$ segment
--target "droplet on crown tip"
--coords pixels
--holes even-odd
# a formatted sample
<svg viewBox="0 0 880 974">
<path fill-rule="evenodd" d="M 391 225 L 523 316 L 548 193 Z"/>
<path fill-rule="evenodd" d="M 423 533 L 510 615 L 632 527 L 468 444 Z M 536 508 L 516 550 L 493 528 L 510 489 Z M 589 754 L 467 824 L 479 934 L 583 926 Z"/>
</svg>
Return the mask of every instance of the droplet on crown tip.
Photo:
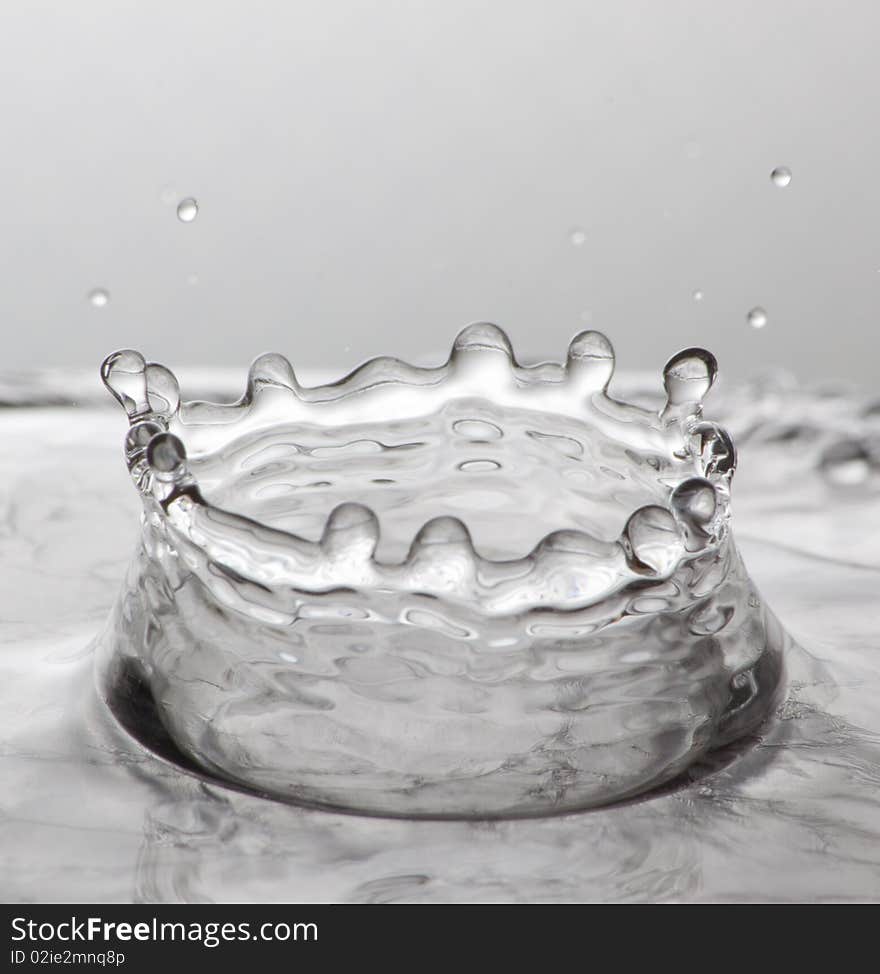
<svg viewBox="0 0 880 974">
<path fill-rule="evenodd" d="M 147 445 L 146 458 L 150 467 L 160 480 L 170 481 L 180 478 L 186 471 L 186 452 L 183 442 L 175 435 L 168 432 L 160 432 L 152 437 Z"/>
<path fill-rule="evenodd" d="M 118 371 L 126 373 L 141 373 L 145 370 L 146 362 L 143 355 L 139 351 L 132 349 L 120 349 L 108 355 L 103 361 L 100 368 L 102 378 L 106 382 L 111 375 Z"/>
<path fill-rule="evenodd" d="M 647 505 L 635 511 L 628 520 L 621 537 L 631 568 L 640 573 L 648 573 L 664 576 L 671 573 L 685 553 L 685 545 L 677 523 L 670 511 L 657 505 Z"/>
<path fill-rule="evenodd" d="M 679 406 L 691 403 L 700 403 L 708 393 L 715 381 L 718 370 L 717 360 L 711 352 L 699 347 L 691 347 L 683 350 L 671 357 L 666 364 L 663 371 L 664 386 L 669 406 Z"/>
<path fill-rule="evenodd" d="M 132 423 L 151 415 L 169 418 L 177 411 L 180 403 L 179 385 L 175 376 L 168 368 L 157 363 L 148 363 L 140 352 L 130 349 L 123 349 L 109 355 L 102 363 L 100 373 L 105 386 L 123 407 Z"/>
<path fill-rule="evenodd" d="M 692 553 L 704 549 L 717 530 L 716 515 L 719 508 L 719 499 L 714 485 L 703 477 L 695 477 L 684 481 L 675 487 L 670 498 L 670 507 L 681 528 L 686 549 Z"/>
<path fill-rule="evenodd" d="M 670 497 L 670 505 L 674 513 L 684 520 L 701 525 L 705 525 L 711 522 L 715 515 L 718 503 L 715 489 L 711 482 L 702 477 L 693 477 L 682 482 L 675 487 Z"/>
<path fill-rule="evenodd" d="M 615 366 L 615 356 L 612 345 L 605 335 L 596 330 L 585 330 L 574 336 L 569 345 L 566 362 L 566 369 L 569 380 L 581 385 L 585 385 L 598 391 L 606 388 L 613 374 Z"/>
<path fill-rule="evenodd" d="M 147 397 L 151 413 L 168 419 L 177 412 L 180 404 L 180 390 L 178 380 L 172 371 L 163 365 L 151 362 L 147 363 L 145 371 L 147 387 Z"/>
<path fill-rule="evenodd" d="M 514 354 L 512 345 L 508 336 L 499 326 L 488 322 L 478 322 L 469 325 L 462 329 L 454 340 L 452 352 L 453 357 L 474 352 L 488 352 L 503 353 L 509 360 L 514 361 Z"/>
<path fill-rule="evenodd" d="M 125 438 L 125 449 L 126 455 L 130 460 L 141 457 L 145 452 L 152 439 L 166 430 L 161 423 L 149 418 L 133 423 L 128 429 Z"/>
<path fill-rule="evenodd" d="M 123 407 L 130 418 L 134 418 L 149 411 L 146 374 L 146 361 L 140 352 L 130 349 L 121 349 L 106 357 L 99 370 L 104 385 Z"/>
</svg>

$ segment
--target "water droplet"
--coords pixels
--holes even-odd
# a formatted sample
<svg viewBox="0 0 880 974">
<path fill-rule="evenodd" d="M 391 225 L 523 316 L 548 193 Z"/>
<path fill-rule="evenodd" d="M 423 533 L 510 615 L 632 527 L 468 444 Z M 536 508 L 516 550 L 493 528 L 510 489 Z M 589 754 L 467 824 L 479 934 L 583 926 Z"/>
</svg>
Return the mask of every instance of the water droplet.
<svg viewBox="0 0 880 974">
<path fill-rule="evenodd" d="M 717 500 L 714 488 L 710 482 L 702 478 L 692 478 L 683 482 L 676 487 L 671 496 L 671 505 L 674 511 L 685 520 L 695 522 L 701 526 L 711 521 L 715 514 L 717 505 Z"/>
<path fill-rule="evenodd" d="M 146 373 L 146 363 L 142 355 L 137 351 L 126 349 L 110 354 L 101 365 L 101 375 L 105 385 L 123 407 L 131 420 L 150 411 Z"/>
<path fill-rule="evenodd" d="M 458 469 L 463 472 L 487 472 L 501 469 L 501 464 L 493 460 L 485 459 L 477 459 L 462 462 L 458 465 Z"/>
<path fill-rule="evenodd" d="M 624 538 L 628 545 L 632 556 L 631 563 L 636 570 L 643 572 L 647 570 L 663 576 L 671 572 L 685 553 L 685 548 L 676 523 L 671 513 L 664 508 L 649 505 L 638 509 L 630 518 L 624 530 Z"/>
<path fill-rule="evenodd" d="M 697 289 L 692 292 L 692 297 L 695 302 L 700 302 L 704 299 L 704 295 L 703 290 Z"/>
<path fill-rule="evenodd" d="M 453 342 L 450 360 L 459 374 L 474 373 L 491 382 L 490 375 L 501 367 L 501 371 L 510 372 L 509 366 L 513 360 L 513 347 L 510 340 L 498 326 L 486 321 L 479 321 L 462 329 Z"/>
<path fill-rule="evenodd" d="M 785 187 L 789 185 L 792 179 L 792 171 L 787 167 L 776 167 L 770 174 L 772 182 L 778 187 Z"/>
<path fill-rule="evenodd" d="M 197 201 L 193 197 L 188 197 L 180 201 L 177 207 L 177 215 L 179 220 L 186 223 L 192 222 L 196 219 L 199 210 Z"/>
<path fill-rule="evenodd" d="M 695 451 L 700 458 L 705 476 L 715 475 L 723 477 L 731 476 L 735 470 L 737 459 L 736 452 L 732 439 L 724 428 L 715 423 L 709 422 L 704 422 L 693 427 L 691 433 L 695 440 Z"/>
<path fill-rule="evenodd" d="M 763 328 L 767 323 L 768 317 L 766 312 L 761 306 L 756 306 L 747 313 L 747 321 L 753 328 L 758 329 Z"/>
<path fill-rule="evenodd" d="M 664 384 L 669 405 L 675 406 L 691 403 L 699 402 L 706 396 L 715 380 L 717 373 L 717 363 L 714 356 L 707 350 L 695 347 L 682 350 L 670 359 L 664 367 Z"/>
<path fill-rule="evenodd" d="M 99 308 L 105 307 L 109 303 L 110 297 L 109 292 L 102 288 L 96 288 L 89 293 L 88 298 L 90 302 L 94 307 Z"/>
<path fill-rule="evenodd" d="M 150 409 L 153 413 L 169 418 L 177 411 L 180 401 L 180 393 L 178 381 L 171 371 L 158 363 L 147 363 L 145 370 L 145 375 L 147 383 L 147 396 Z"/>
<path fill-rule="evenodd" d="M 147 461 L 150 466 L 157 474 L 164 475 L 162 479 L 170 479 L 180 472 L 186 461 L 186 452 L 183 444 L 179 438 L 170 433 L 159 433 L 150 440 L 147 449 Z"/>
<path fill-rule="evenodd" d="M 125 440 L 125 451 L 128 458 L 136 458 L 143 454 L 152 438 L 165 431 L 160 424 L 152 420 L 145 420 L 132 425 L 127 432 Z"/>
<path fill-rule="evenodd" d="M 194 286 L 199 283 L 199 279 L 198 274 L 192 273 L 187 276 L 186 280 L 188 285 Z"/>
<path fill-rule="evenodd" d="M 614 352 L 610 342 L 602 333 L 592 330 L 581 332 L 574 336 L 568 348 L 566 366 L 567 379 L 588 390 L 597 391 L 604 389 L 613 375 L 615 364 Z"/>
<path fill-rule="evenodd" d="M 580 247 L 584 245 L 587 239 L 587 233 L 583 230 L 578 228 L 571 231 L 570 236 L 570 241 L 573 246 Z"/>
</svg>

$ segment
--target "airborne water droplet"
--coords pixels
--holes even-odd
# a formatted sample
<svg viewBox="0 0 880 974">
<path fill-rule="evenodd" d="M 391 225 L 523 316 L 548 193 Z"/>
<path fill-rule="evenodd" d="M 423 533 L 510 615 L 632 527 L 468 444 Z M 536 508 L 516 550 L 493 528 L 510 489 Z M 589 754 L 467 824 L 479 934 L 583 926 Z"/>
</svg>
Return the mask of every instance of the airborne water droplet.
<svg viewBox="0 0 880 974">
<path fill-rule="evenodd" d="M 177 207 L 177 215 L 179 220 L 186 223 L 193 222 L 196 218 L 198 214 L 198 203 L 194 198 L 189 197 L 182 200 Z"/>
<path fill-rule="evenodd" d="M 570 234 L 570 240 L 572 245 L 576 247 L 582 247 L 586 241 L 587 237 L 585 230 L 580 229 L 573 229 Z"/>
<path fill-rule="evenodd" d="M 785 187 L 789 185 L 792 179 L 792 173 L 790 169 L 786 167 L 777 167 L 772 170 L 771 175 L 772 182 L 778 187 Z"/>
<path fill-rule="evenodd" d="M 701 302 L 704 296 L 703 291 L 699 289 L 697 289 L 692 292 L 692 297 L 695 302 Z"/>
<path fill-rule="evenodd" d="M 756 306 L 749 311 L 747 315 L 747 321 L 753 328 L 758 329 L 762 328 L 767 324 L 768 318 L 766 311 L 762 307 Z"/>
<path fill-rule="evenodd" d="M 96 288 L 89 293 L 88 298 L 91 304 L 95 307 L 100 308 L 104 307 L 108 304 L 110 297 L 109 292 L 102 288 Z"/>
</svg>

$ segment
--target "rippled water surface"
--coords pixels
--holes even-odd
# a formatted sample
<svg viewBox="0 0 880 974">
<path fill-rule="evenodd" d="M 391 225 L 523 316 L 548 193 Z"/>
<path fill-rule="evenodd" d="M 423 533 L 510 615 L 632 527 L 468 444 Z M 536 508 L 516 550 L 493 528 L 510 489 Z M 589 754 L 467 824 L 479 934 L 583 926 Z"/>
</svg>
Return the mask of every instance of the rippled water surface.
<svg viewBox="0 0 880 974">
<path fill-rule="evenodd" d="M 742 454 L 733 497 L 736 536 L 754 581 L 798 645 L 788 649 L 786 698 L 772 721 L 734 751 L 716 754 L 661 791 L 622 805 L 552 818 L 489 823 L 388 820 L 296 808 L 229 789 L 185 771 L 138 745 L 110 717 L 94 690 L 92 640 L 103 626 L 131 553 L 139 507 L 119 457 L 119 416 L 83 395 L 79 405 L 3 409 L 0 418 L 4 447 L 0 553 L 5 570 L 0 599 L 0 892 L 5 900 L 144 901 L 470 901 L 875 899 L 880 896 L 880 817 L 875 800 L 880 777 L 880 700 L 878 511 L 877 410 L 855 399 L 779 383 L 719 394 L 710 411 L 732 429 Z M 481 439 L 467 427 L 462 442 Z M 20 397 L 7 383 L 6 401 Z"/>
</svg>

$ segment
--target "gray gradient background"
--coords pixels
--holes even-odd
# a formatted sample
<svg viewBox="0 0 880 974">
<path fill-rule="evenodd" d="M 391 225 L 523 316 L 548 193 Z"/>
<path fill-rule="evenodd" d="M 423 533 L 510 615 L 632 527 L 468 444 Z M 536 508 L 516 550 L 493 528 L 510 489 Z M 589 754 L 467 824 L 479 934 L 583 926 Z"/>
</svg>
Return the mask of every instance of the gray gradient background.
<svg viewBox="0 0 880 974">
<path fill-rule="evenodd" d="M 110 349 L 131 345 L 168 364 L 246 365 L 258 352 L 278 349 L 300 367 L 351 366 L 373 354 L 392 353 L 423 362 L 438 361 L 463 323 L 486 318 L 506 327 L 523 358 L 559 358 L 574 331 L 595 326 L 610 335 L 623 368 L 656 369 L 682 344 L 704 344 L 716 352 L 728 377 L 741 378 L 761 365 L 786 366 L 804 378 L 852 378 L 869 388 L 876 375 L 880 294 L 880 137 L 878 129 L 880 6 L 874 3 L 748 2 L 382 2 L 9 2 L 0 3 L 0 327 L 4 336 L 2 369 L 96 364 Z M 200 200 L 200 217 L 190 225 L 176 220 L 175 204 L 189 194 Z M 767 308 L 770 323 L 759 332 L 746 325 L 746 312 L 757 303 Z M 795 176 L 787 189 L 775 188 L 768 175 L 777 164 L 790 166 Z M 97 286 L 112 293 L 107 308 L 92 308 L 85 295 Z M 582 247 L 570 243 L 575 227 L 587 233 Z"/>
</svg>

